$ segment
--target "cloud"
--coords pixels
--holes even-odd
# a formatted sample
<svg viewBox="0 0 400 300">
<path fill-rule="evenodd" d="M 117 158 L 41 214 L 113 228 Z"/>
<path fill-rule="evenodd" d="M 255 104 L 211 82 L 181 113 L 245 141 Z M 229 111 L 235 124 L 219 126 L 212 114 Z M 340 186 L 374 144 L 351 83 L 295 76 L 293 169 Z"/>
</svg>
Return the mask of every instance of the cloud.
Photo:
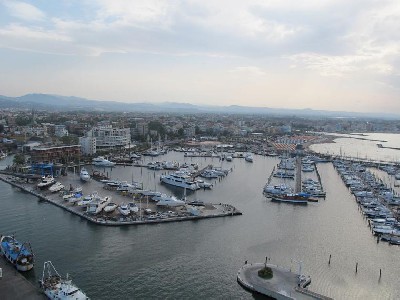
<svg viewBox="0 0 400 300">
<path fill-rule="evenodd" d="M 24 2 L 11 0 L 7 0 L 3 2 L 3 4 L 7 9 L 10 15 L 19 19 L 29 21 L 40 21 L 44 20 L 45 16 L 46 16 L 45 13 L 36 7 L 30 4 Z"/>
</svg>

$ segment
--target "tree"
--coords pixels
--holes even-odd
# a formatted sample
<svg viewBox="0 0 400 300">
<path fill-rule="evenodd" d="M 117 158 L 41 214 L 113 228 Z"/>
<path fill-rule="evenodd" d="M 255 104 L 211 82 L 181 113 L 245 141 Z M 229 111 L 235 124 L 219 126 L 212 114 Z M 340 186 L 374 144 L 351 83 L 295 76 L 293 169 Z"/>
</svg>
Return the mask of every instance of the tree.
<svg viewBox="0 0 400 300">
<path fill-rule="evenodd" d="M 20 153 L 19 153 L 14 156 L 13 163 L 16 165 L 24 165 L 26 161 L 25 156 L 24 154 Z"/>
</svg>

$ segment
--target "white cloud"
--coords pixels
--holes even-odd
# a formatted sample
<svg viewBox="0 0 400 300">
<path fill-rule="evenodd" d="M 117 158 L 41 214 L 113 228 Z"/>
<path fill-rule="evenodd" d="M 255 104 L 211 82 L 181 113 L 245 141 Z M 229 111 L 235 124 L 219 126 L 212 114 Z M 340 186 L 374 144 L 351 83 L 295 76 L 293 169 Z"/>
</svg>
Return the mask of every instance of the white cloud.
<svg viewBox="0 0 400 300">
<path fill-rule="evenodd" d="M 44 19 L 46 15 L 45 14 L 45 13 L 36 7 L 30 4 L 24 2 L 11 0 L 7 0 L 3 2 L 4 5 L 7 9 L 10 14 L 11 15 L 19 19 L 30 21 L 40 21 Z"/>
</svg>

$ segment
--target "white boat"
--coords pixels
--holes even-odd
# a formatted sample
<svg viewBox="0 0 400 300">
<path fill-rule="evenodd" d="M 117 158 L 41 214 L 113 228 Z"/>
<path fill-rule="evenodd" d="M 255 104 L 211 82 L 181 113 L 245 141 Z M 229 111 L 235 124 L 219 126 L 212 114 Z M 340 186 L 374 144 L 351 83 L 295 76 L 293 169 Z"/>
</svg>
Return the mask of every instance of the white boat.
<svg viewBox="0 0 400 300">
<path fill-rule="evenodd" d="M 303 164 L 302 167 L 302 172 L 313 172 L 315 170 L 313 166 L 309 164 Z"/>
<path fill-rule="evenodd" d="M 101 167 L 111 167 L 115 166 L 116 163 L 114 162 L 112 162 L 106 159 L 102 156 L 97 157 L 92 160 L 93 165 Z"/>
<path fill-rule="evenodd" d="M 90 176 L 86 169 L 84 168 L 82 168 L 80 172 L 80 179 L 85 182 L 90 180 Z"/>
<path fill-rule="evenodd" d="M 56 182 L 53 176 L 51 175 L 47 175 L 49 176 L 44 176 L 42 177 L 40 182 L 37 185 L 38 188 L 42 189 L 48 187 Z"/>
<path fill-rule="evenodd" d="M 92 200 L 87 206 L 86 212 L 89 213 L 93 214 L 97 214 L 101 212 L 106 205 L 111 201 L 111 197 L 107 196 L 106 197 L 98 199 Z"/>
<path fill-rule="evenodd" d="M 227 155 L 225 159 L 226 159 L 227 162 L 231 162 L 233 159 L 232 155 Z"/>
<path fill-rule="evenodd" d="M 253 162 L 253 158 L 252 153 L 251 155 L 250 153 L 245 156 L 245 161 L 249 162 Z"/>
<path fill-rule="evenodd" d="M 132 202 L 130 202 L 129 201 L 128 206 L 130 210 L 130 212 L 137 213 L 139 210 L 138 205 L 137 207 L 136 203 Z"/>
<path fill-rule="evenodd" d="M 196 182 L 200 188 L 207 189 L 211 189 L 213 186 L 213 184 L 200 179 L 197 179 Z"/>
<path fill-rule="evenodd" d="M 84 300 L 89 299 L 77 286 L 73 284 L 71 280 L 68 277 L 68 273 L 65 279 L 61 277 L 50 261 L 44 262 L 44 267 L 41 280 L 39 282 L 41 288 L 45 294 L 49 299 L 60 300 Z"/>
<path fill-rule="evenodd" d="M 53 193 L 61 191 L 63 188 L 64 190 L 64 186 L 61 182 L 57 182 L 55 183 L 48 188 L 49 191 Z"/>
<path fill-rule="evenodd" d="M 93 192 L 93 193 L 82 198 L 82 196 L 79 202 L 78 200 L 78 206 L 87 207 L 88 204 L 92 202 L 92 201 L 96 199 L 100 199 L 100 198 L 97 192 Z"/>
<path fill-rule="evenodd" d="M 121 203 L 118 207 L 119 212 L 123 215 L 125 216 L 129 215 L 131 211 L 130 212 L 130 207 L 126 204 L 125 203 Z"/>
<path fill-rule="evenodd" d="M 159 206 L 167 206 L 169 207 L 182 206 L 186 204 L 184 201 L 178 199 L 174 196 L 169 196 L 171 197 L 164 197 L 158 201 L 156 205 Z"/>
<path fill-rule="evenodd" d="M 134 153 L 130 155 L 130 159 L 132 160 L 141 158 L 141 155 L 139 155 L 135 153 Z"/>
<path fill-rule="evenodd" d="M 108 213 L 112 212 L 117 208 L 117 204 L 113 202 L 109 202 L 104 208 L 104 210 L 103 208 L 104 212 Z"/>
<path fill-rule="evenodd" d="M 167 184 L 175 186 L 192 190 L 196 190 L 200 188 L 199 187 L 197 183 L 192 180 L 190 176 L 189 176 L 183 172 L 177 172 L 166 175 L 161 175 L 160 177 L 160 181 Z"/>
</svg>

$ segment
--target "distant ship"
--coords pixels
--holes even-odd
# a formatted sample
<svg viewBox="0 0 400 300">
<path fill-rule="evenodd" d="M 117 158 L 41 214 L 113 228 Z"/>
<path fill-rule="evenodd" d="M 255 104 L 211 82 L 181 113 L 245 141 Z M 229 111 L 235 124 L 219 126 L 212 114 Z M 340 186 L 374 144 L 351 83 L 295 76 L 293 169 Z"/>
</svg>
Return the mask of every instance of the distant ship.
<svg viewBox="0 0 400 300">
<path fill-rule="evenodd" d="M 22 244 L 15 239 L 14 236 L 3 236 L 0 240 L 0 246 L 1 252 L 6 259 L 15 266 L 18 271 L 28 271 L 32 269 L 34 265 L 34 258 L 33 253 L 31 247 L 29 243 L 24 243 Z"/>
<path fill-rule="evenodd" d="M 73 284 L 71 280 L 68 277 L 68 273 L 65 279 L 61 277 L 50 261 L 44 262 L 44 267 L 43 271 L 42 278 L 39 282 L 40 286 L 45 294 L 49 299 L 66 300 L 84 300 L 89 299 L 77 286 Z"/>
</svg>

